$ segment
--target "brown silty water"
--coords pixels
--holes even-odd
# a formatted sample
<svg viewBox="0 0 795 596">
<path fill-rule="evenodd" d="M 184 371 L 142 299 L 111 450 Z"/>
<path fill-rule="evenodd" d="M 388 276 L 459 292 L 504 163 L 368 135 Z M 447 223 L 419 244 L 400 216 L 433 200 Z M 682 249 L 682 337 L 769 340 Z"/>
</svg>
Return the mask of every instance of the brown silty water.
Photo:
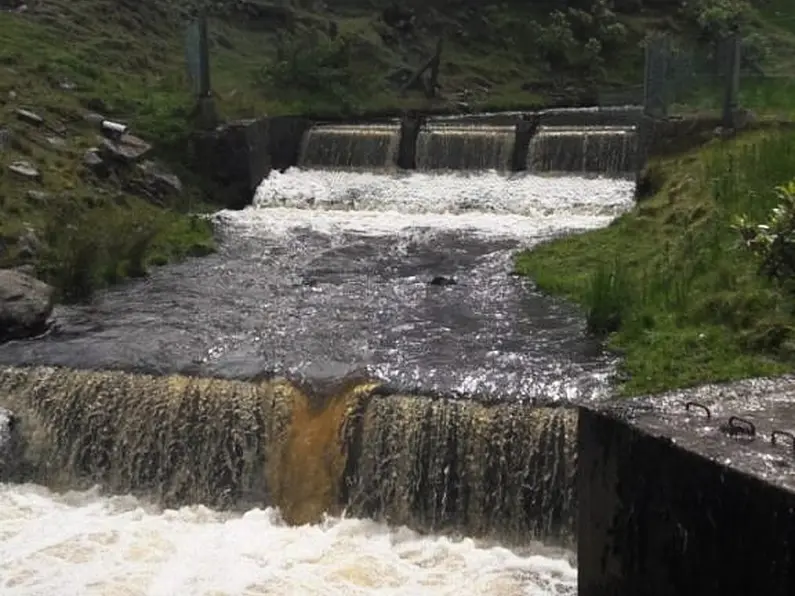
<svg viewBox="0 0 795 596">
<path fill-rule="evenodd" d="M 636 127 L 630 126 L 541 126 L 530 142 L 527 161 L 528 170 L 532 172 L 566 172 L 595 173 L 611 175 L 632 175 L 637 168 L 638 138 Z"/>
<path fill-rule="evenodd" d="M 236 510 L 267 503 L 280 508 L 287 523 L 301 524 L 319 521 L 324 513 L 367 516 L 428 531 L 456 531 L 472 536 L 497 537 L 509 544 L 524 544 L 539 536 L 552 543 L 571 544 L 576 503 L 574 492 L 576 414 L 563 407 L 529 407 L 508 403 L 487 405 L 465 400 L 395 394 L 379 383 L 355 377 L 324 388 L 301 387 L 282 378 L 245 382 L 170 375 L 163 376 L 41 367 L 0 368 L 0 406 L 12 410 L 19 417 L 23 452 L 13 480 L 37 482 L 55 489 L 82 489 L 99 483 L 111 493 L 145 495 L 168 507 L 196 503 Z"/>
<path fill-rule="evenodd" d="M 311 128 L 304 134 L 299 157 L 299 166 L 304 167 L 317 167 L 371 170 L 375 168 L 395 169 L 400 140 L 400 125 L 383 124 L 363 126 L 351 125 L 318 125 Z"/>
<path fill-rule="evenodd" d="M 515 126 L 502 125 L 450 124 L 433 124 L 425 127 L 418 135 L 416 151 L 417 168 L 421 170 L 488 170 L 509 171 L 515 143 Z"/>
</svg>

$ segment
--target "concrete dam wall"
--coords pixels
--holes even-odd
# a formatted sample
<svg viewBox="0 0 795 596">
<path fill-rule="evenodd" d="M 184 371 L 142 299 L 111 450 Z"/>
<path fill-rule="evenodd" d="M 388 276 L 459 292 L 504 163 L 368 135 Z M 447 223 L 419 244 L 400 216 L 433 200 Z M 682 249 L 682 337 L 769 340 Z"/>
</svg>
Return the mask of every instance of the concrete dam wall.
<svg viewBox="0 0 795 596">
<path fill-rule="evenodd" d="M 587 407 L 541 407 L 517 404 L 484 404 L 462 399 L 405 395 L 364 379 L 350 379 L 319 393 L 279 378 L 250 382 L 38 367 L 0 369 L 0 474 L 4 480 L 33 481 L 63 490 L 100 483 L 112 492 L 147 495 L 167 505 L 198 503 L 233 509 L 264 503 L 278 505 L 291 524 L 316 522 L 324 512 L 347 512 L 427 531 L 458 532 L 519 545 L 535 540 L 577 548 L 580 595 L 589 596 L 712 594 L 792 595 L 795 584 L 795 447 L 791 433 L 781 430 L 795 413 L 785 395 L 762 383 L 743 392 L 744 399 L 732 401 L 725 388 L 714 388 L 697 402 L 688 393 Z"/>
<path fill-rule="evenodd" d="M 234 123 L 210 133 L 204 133 L 194 138 L 193 151 L 198 170 L 212 173 L 213 179 L 229 191 L 233 209 L 249 204 L 254 191 L 271 170 L 284 170 L 291 167 L 383 171 L 413 170 L 432 171 L 483 171 L 553 173 L 632 177 L 644 166 L 651 137 L 660 132 L 651 126 L 638 107 L 619 108 L 554 109 L 531 113 L 517 112 L 446 117 L 428 117 L 409 115 L 399 119 L 357 122 L 316 122 L 300 117 L 273 117 Z"/>
</svg>

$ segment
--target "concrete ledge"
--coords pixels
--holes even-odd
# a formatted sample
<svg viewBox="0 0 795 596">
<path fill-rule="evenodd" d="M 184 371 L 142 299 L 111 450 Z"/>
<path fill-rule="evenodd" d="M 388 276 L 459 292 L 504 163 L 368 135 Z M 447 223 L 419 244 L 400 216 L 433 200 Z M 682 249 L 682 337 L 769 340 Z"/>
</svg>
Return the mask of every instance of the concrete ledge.
<svg viewBox="0 0 795 596">
<path fill-rule="evenodd" d="M 780 596 L 795 594 L 795 459 L 790 445 L 771 445 L 762 425 L 764 409 L 756 411 L 757 435 L 726 435 L 728 418 L 719 420 L 715 412 L 708 420 L 699 405 L 685 415 L 682 403 L 671 406 L 682 408 L 683 414 L 657 411 L 646 402 L 637 411 L 628 406 L 603 412 L 582 408 L 578 420 L 578 546 L 579 592 L 580 596 L 671 596 L 721 594 Z"/>
</svg>

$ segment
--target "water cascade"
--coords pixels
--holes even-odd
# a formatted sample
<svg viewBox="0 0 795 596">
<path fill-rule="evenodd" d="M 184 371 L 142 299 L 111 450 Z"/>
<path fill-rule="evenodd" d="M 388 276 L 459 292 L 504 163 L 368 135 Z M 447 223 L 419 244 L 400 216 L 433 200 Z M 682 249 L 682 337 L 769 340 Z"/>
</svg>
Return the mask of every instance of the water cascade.
<svg viewBox="0 0 795 596">
<path fill-rule="evenodd" d="M 304 135 L 299 158 L 299 167 L 310 168 L 383 169 L 395 168 L 400 140 L 400 125 L 380 124 L 377 125 L 319 125 L 311 127 Z"/>
<path fill-rule="evenodd" d="M 417 141 L 416 154 L 417 168 L 421 170 L 490 170 L 507 171 L 511 169 L 516 133 L 515 126 L 497 126 L 473 124 L 464 125 L 444 124 L 431 124 L 420 131 Z"/>
<path fill-rule="evenodd" d="M 609 393 L 613 362 L 586 333 L 580 312 L 510 275 L 514 251 L 557 235 L 602 227 L 634 205 L 634 182 L 623 177 L 504 175 L 525 160 L 507 118 L 485 124 L 431 124 L 402 136 L 397 125 L 316 126 L 304 135 L 300 167 L 272 172 L 261 184 L 250 208 L 217 212 L 218 252 L 153 270 L 145 282 L 125 284 L 99 293 L 90 305 L 60 306 L 54 331 L 43 338 L 0 345 L 0 591 L 4 594 L 246 594 L 260 596 L 388 593 L 392 596 L 574 594 L 573 538 L 576 411 L 565 405 L 600 398 Z M 534 142 L 535 155 L 574 152 L 571 163 L 549 158 L 543 170 L 591 168 L 596 136 L 560 128 L 546 130 Z M 630 141 L 600 162 L 602 171 L 629 169 Z M 563 131 L 578 142 L 563 152 L 549 130 Z M 425 172 L 391 171 L 416 165 Z M 457 283 L 435 285 L 437 276 Z"/>
<path fill-rule="evenodd" d="M 24 465 L 18 472 L 18 480 L 31 481 L 57 489 L 85 489 L 97 483 L 114 493 L 145 495 L 169 507 L 199 503 L 219 508 L 242 508 L 266 504 L 278 506 L 287 522 L 301 524 L 319 521 L 324 513 L 363 515 L 428 531 L 452 530 L 522 544 L 539 537 L 566 544 L 572 537 L 575 503 L 573 491 L 575 414 L 562 407 L 531 408 L 513 403 L 487 405 L 470 401 L 400 395 L 365 379 L 349 379 L 320 395 L 278 378 L 251 383 L 171 375 L 160 377 L 119 372 L 94 372 L 45 367 L 25 368 L 0 368 L 0 404 L 19 416 Z"/>
<path fill-rule="evenodd" d="M 529 171 L 537 172 L 599 173 L 609 175 L 624 175 L 634 172 L 638 141 L 636 129 L 632 127 L 620 126 L 583 126 L 579 127 L 557 126 L 542 126 L 530 142 L 527 165 Z"/>
</svg>

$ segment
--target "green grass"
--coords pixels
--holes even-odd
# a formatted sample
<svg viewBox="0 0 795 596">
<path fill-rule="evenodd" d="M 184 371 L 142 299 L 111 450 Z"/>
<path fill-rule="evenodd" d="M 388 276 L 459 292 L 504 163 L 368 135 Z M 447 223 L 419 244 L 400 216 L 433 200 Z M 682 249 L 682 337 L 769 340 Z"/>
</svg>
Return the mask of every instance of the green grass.
<svg viewBox="0 0 795 596">
<path fill-rule="evenodd" d="M 543 291 L 568 297 L 583 306 L 591 331 L 608 333 L 608 346 L 623 355 L 623 395 L 650 393 L 698 384 L 786 372 L 795 366 L 795 299 L 791 292 L 760 274 L 758 260 L 743 247 L 731 225 L 734 215 L 745 214 L 761 223 L 778 201 L 773 187 L 795 178 L 795 135 L 791 132 L 754 133 L 734 141 L 716 141 L 702 149 L 652 165 L 665 181 L 661 190 L 604 229 L 556 240 L 517 256 L 516 271 L 532 278 Z"/>
</svg>

